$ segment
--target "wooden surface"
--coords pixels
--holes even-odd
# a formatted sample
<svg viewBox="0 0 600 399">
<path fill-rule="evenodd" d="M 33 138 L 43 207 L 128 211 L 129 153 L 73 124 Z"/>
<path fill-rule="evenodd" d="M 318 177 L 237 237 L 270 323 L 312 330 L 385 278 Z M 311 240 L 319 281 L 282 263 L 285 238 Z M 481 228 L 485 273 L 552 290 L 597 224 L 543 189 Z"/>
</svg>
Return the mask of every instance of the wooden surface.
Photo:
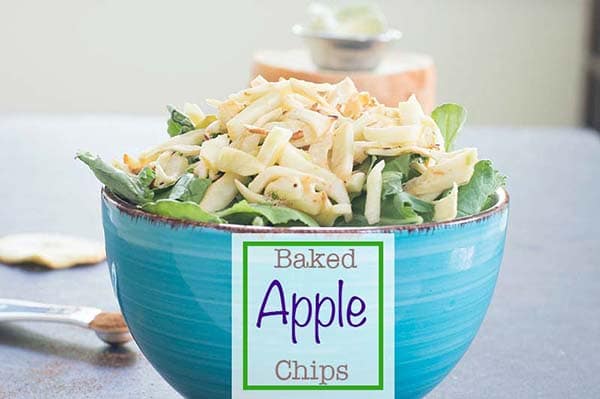
<svg viewBox="0 0 600 399">
<path fill-rule="evenodd" d="M 458 144 L 479 147 L 481 157 L 493 159 L 496 166 L 508 175 L 511 204 L 506 251 L 494 298 L 482 327 L 464 358 L 428 399 L 461 398 L 512 399 L 521 398 L 600 398 L 598 375 L 600 363 L 600 222 L 596 210 L 600 200 L 599 134 L 588 130 L 569 128 L 544 129 L 476 128 L 468 127 Z M 89 171 L 72 157 L 76 149 L 91 149 L 109 158 L 126 151 L 135 152 L 167 138 L 164 118 L 105 115 L 62 116 L 22 114 L 0 114 L 0 235 L 25 231 L 57 231 L 101 240 L 99 185 Z M 0 398 L 73 398 L 179 398 L 152 368 L 134 344 L 117 351 L 109 349 L 89 331 L 75 327 L 35 323 L 8 323 L 0 325 Z M 111 289 L 106 264 L 55 271 L 0 265 L 0 296 L 49 302 L 97 306 L 110 311 L 118 308 Z"/>
<path fill-rule="evenodd" d="M 398 102 L 404 101 L 412 94 L 416 95 L 426 112 L 431 112 L 435 103 L 436 76 L 433 61 L 430 56 L 411 53 L 393 52 L 383 60 L 380 66 L 372 72 L 361 71 L 355 72 L 320 70 L 313 64 L 308 53 L 303 50 L 292 50 L 288 51 L 263 51 L 255 54 L 251 73 L 252 77 L 259 75 L 270 81 L 276 81 L 282 77 L 287 79 L 292 77 L 309 81 L 335 83 L 350 75 L 360 91 L 367 91 L 376 97 L 380 102 L 390 106 L 397 106 Z"/>
</svg>

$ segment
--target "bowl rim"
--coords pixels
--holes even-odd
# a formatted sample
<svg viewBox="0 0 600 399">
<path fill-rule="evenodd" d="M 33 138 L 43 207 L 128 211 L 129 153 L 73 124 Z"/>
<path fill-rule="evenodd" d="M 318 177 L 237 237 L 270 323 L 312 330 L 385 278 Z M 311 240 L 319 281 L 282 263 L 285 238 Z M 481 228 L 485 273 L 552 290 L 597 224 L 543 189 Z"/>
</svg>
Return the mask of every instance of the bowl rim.
<svg viewBox="0 0 600 399">
<path fill-rule="evenodd" d="M 353 42 L 359 42 L 363 43 L 370 42 L 376 42 L 387 43 L 400 40 L 403 36 L 402 32 L 394 28 L 390 28 L 380 33 L 373 35 L 360 34 L 348 35 L 342 35 L 334 33 L 314 31 L 301 24 L 296 24 L 292 26 L 292 33 L 300 37 L 306 38 Z"/>
<path fill-rule="evenodd" d="M 310 227 L 306 226 L 284 227 L 258 226 L 230 224 L 220 224 L 200 222 L 157 215 L 142 210 L 118 197 L 104 187 L 101 191 L 101 197 L 102 201 L 116 208 L 121 212 L 135 218 L 142 218 L 151 222 L 167 224 L 172 227 L 198 227 L 235 233 L 278 233 L 282 234 L 289 233 L 368 233 L 409 232 L 424 232 L 439 229 L 453 227 L 482 222 L 493 216 L 502 212 L 508 207 L 510 200 L 507 190 L 503 187 L 496 189 L 497 201 L 493 206 L 484 211 L 477 214 L 442 222 L 430 222 L 421 224 L 353 227 Z"/>
</svg>

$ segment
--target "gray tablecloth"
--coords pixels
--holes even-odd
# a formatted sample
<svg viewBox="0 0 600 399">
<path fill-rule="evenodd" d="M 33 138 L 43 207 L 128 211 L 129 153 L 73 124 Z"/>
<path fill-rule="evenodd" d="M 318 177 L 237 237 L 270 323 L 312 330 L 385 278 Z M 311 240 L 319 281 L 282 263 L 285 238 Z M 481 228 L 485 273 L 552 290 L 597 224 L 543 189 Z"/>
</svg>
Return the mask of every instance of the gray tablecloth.
<svg viewBox="0 0 600 399">
<path fill-rule="evenodd" d="M 511 211 L 506 253 L 494 299 L 482 328 L 465 357 L 440 386 L 430 394 L 429 398 L 600 398 L 600 142 L 598 133 L 575 128 L 467 128 L 460 144 L 479 147 L 481 158 L 493 158 L 497 167 L 510 177 Z M 35 231 L 53 231 L 100 239 L 99 185 L 83 165 L 72 159 L 76 149 L 90 149 L 108 158 L 117 157 L 125 150 L 133 154 L 166 138 L 164 118 L 111 115 L 52 115 L 6 114 L 0 117 L 0 234 Z M 90 332 L 73 327 L 26 323 L 0 324 L 0 398 L 49 398 L 128 397 L 169 398 L 178 396 L 156 373 L 133 344 L 120 351 L 108 349 Z M 105 265 L 50 272 L 35 268 L 0 265 L 0 296 L 116 309 Z"/>
</svg>

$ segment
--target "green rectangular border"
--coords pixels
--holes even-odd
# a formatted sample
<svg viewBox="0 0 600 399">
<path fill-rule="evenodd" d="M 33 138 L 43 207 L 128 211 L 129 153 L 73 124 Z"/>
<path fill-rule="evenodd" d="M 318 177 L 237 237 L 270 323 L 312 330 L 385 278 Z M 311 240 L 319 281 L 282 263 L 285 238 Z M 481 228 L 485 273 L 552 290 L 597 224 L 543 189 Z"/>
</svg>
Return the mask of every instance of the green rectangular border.
<svg viewBox="0 0 600 399">
<path fill-rule="evenodd" d="M 243 241 L 243 248 L 243 369 L 243 390 L 325 390 L 384 390 L 384 283 L 384 245 L 383 241 Z M 274 247 L 276 246 L 305 247 L 320 247 L 343 246 L 363 247 L 368 246 L 377 247 L 379 256 L 378 265 L 378 283 L 379 287 L 378 298 L 379 305 L 378 318 L 378 385 L 372 385 L 250 385 L 248 381 L 248 261 L 248 247 Z"/>
</svg>

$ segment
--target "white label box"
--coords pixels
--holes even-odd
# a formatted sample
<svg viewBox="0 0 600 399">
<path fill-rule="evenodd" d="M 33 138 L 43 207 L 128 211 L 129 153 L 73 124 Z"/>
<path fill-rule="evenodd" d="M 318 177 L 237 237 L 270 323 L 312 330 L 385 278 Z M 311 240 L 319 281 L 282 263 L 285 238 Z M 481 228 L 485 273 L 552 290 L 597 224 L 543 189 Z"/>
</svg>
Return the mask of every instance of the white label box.
<svg viewBox="0 0 600 399">
<path fill-rule="evenodd" d="M 260 398 L 265 399 L 285 398 L 351 399 L 358 398 L 389 399 L 394 397 L 394 234 L 234 234 L 232 241 L 232 399 Z"/>
</svg>

